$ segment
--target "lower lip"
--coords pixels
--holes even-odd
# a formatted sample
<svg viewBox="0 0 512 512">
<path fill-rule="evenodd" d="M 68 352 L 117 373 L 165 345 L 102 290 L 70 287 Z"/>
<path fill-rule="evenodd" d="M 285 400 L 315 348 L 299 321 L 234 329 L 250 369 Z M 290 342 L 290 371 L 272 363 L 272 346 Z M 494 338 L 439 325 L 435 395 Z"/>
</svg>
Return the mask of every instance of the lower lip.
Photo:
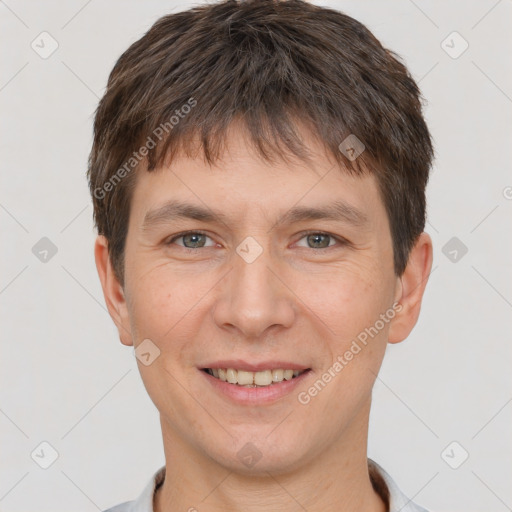
<svg viewBox="0 0 512 512">
<path fill-rule="evenodd" d="M 245 387 L 223 381 L 215 377 L 204 371 L 198 370 L 216 390 L 239 404 L 246 405 L 267 404 L 278 400 L 288 395 L 310 374 L 311 370 L 306 370 L 301 374 L 294 378 L 262 387 Z"/>
</svg>

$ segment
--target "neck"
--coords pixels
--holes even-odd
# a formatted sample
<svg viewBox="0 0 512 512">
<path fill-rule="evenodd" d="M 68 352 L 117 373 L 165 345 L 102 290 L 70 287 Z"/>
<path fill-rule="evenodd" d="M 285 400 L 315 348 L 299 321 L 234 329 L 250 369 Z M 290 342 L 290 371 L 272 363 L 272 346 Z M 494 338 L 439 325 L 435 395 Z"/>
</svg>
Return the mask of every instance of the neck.
<svg viewBox="0 0 512 512">
<path fill-rule="evenodd" d="M 165 420 L 161 420 L 166 462 L 165 480 L 156 493 L 154 503 L 154 512 L 174 512 L 181 510 L 212 512 L 220 510 L 231 511 L 261 512 L 271 510 L 278 512 L 303 509 L 309 512 L 358 512 L 362 510 L 369 512 L 387 512 L 386 504 L 373 487 L 369 472 L 367 457 L 367 442 L 369 405 L 360 419 L 355 419 L 333 443 L 309 461 L 292 470 L 282 471 L 261 471 L 256 475 L 242 474 L 223 466 L 185 442 L 177 434 Z"/>
</svg>

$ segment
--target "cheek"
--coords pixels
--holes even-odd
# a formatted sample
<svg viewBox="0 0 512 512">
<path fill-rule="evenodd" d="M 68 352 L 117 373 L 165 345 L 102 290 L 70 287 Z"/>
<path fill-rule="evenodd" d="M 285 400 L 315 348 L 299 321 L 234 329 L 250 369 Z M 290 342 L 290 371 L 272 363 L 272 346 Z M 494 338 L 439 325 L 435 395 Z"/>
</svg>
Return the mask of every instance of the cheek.
<svg viewBox="0 0 512 512">
<path fill-rule="evenodd" d="M 331 342 L 331 347 L 341 349 L 364 329 L 369 326 L 374 324 L 385 307 L 387 293 L 382 280 L 376 272 L 364 273 L 345 269 L 341 272 L 332 272 L 322 278 L 316 277 L 314 287 L 309 287 L 302 292 L 302 296 L 307 297 L 306 303 L 322 322 L 326 329 L 326 333 Z"/>
<path fill-rule="evenodd" d="M 137 332 L 143 337 L 162 341 L 170 336 L 174 338 L 177 334 L 182 332 L 187 323 L 187 318 L 193 315 L 193 309 L 205 292 L 201 292 L 202 286 L 196 277 L 190 275 L 184 276 L 166 271 L 164 266 L 155 266 L 150 271 L 146 271 L 134 279 L 133 288 L 133 298 L 131 302 L 131 316 Z"/>
<path fill-rule="evenodd" d="M 317 386 L 323 390 L 317 393 L 320 398 L 311 398 L 311 404 L 314 411 L 330 420 L 326 423 L 332 423 L 332 435 L 367 403 L 384 355 L 389 324 L 382 321 L 380 315 L 387 311 L 389 292 L 384 275 L 376 273 L 359 274 L 355 271 L 349 275 L 340 273 L 336 279 L 325 279 L 315 293 L 310 295 L 312 302 L 307 303 L 322 321 L 316 321 L 315 326 L 328 327 L 320 334 L 327 356 L 324 360 L 322 369 L 317 372 L 317 378 L 328 384 Z M 316 393 L 315 388 L 301 391 Z"/>
<path fill-rule="evenodd" d="M 202 281 L 197 275 L 185 277 L 170 272 L 162 265 L 143 272 L 137 275 L 134 271 L 132 282 L 132 298 L 130 306 L 130 313 L 132 328 L 137 337 L 135 345 L 149 338 L 160 350 L 159 356 L 149 366 L 139 365 L 140 372 L 147 390 L 159 410 L 174 411 L 180 402 L 181 388 L 171 376 L 190 368 L 192 359 L 191 354 L 195 345 L 190 341 L 197 338 L 197 330 L 201 323 L 196 319 L 200 311 L 201 298 L 207 292 L 200 286 L 194 286 Z"/>
</svg>

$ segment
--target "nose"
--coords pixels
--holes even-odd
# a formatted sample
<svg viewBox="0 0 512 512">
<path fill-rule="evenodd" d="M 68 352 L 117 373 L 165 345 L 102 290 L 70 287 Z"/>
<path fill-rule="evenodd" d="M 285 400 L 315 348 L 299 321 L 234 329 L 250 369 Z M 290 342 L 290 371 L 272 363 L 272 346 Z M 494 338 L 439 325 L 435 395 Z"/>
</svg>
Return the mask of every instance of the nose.
<svg viewBox="0 0 512 512">
<path fill-rule="evenodd" d="M 238 254 L 234 254 L 233 261 L 233 268 L 219 284 L 221 289 L 214 312 L 214 320 L 220 328 L 229 328 L 238 330 L 239 336 L 245 339 L 259 339 L 263 337 L 267 330 L 290 327 L 293 323 L 296 312 L 293 293 L 287 285 L 284 274 L 277 263 L 272 261 L 268 251 L 264 250 L 254 261 L 248 262 Z"/>
</svg>

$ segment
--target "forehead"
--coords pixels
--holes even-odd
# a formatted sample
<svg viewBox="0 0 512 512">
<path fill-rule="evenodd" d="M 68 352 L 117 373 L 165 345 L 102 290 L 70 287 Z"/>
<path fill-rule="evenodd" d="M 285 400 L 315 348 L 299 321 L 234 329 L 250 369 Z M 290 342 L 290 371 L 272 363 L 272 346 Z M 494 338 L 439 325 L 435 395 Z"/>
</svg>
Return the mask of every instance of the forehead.
<svg viewBox="0 0 512 512">
<path fill-rule="evenodd" d="M 141 230 L 175 218 L 191 218 L 208 222 L 225 223 L 256 215 L 274 223 L 291 223 L 314 218 L 339 218 L 361 229 L 371 223 L 373 218 L 385 214 L 374 174 L 366 173 L 357 177 L 331 160 L 319 144 L 305 133 L 304 138 L 312 157 L 308 163 L 289 154 L 270 163 L 262 158 L 248 141 L 243 130 L 231 130 L 227 138 L 224 153 L 210 166 L 200 154 L 188 158 L 182 154 L 174 157 L 171 163 L 149 172 L 142 170 L 138 172 L 137 181 L 132 199 L 131 217 Z"/>
</svg>

